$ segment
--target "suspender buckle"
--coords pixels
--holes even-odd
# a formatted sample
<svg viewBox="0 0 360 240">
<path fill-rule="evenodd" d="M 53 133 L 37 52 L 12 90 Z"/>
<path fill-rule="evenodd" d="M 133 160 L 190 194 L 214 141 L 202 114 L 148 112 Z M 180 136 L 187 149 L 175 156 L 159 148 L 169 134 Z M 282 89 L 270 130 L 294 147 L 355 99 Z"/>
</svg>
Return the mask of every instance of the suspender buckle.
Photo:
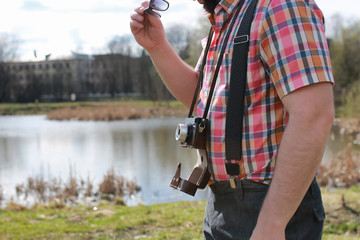
<svg viewBox="0 0 360 240">
<path fill-rule="evenodd" d="M 241 44 L 249 42 L 249 35 L 241 35 L 243 36 L 239 36 L 235 37 L 234 41 L 234 45 Z"/>
<path fill-rule="evenodd" d="M 229 182 L 230 180 L 230 184 L 231 188 L 235 189 L 236 187 L 236 185 L 235 180 L 233 176 L 231 176 Z"/>
</svg>

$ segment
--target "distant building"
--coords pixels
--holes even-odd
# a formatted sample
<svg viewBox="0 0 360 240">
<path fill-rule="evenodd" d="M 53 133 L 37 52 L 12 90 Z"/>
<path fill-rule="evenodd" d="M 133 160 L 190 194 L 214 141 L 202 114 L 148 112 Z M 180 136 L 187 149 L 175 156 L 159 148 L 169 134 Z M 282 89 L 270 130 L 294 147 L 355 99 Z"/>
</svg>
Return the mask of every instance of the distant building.
<svg viewBox="0 0 360 240">
<path fill-rule="evenodd" d="M 111 96 L 115 96 L 127 94 L 132 95 L 145 95 L 144 81 L 149 81 L 149 73 L 145 78 L 143 71 L 149 72 L 149 67 L 151 67 L 150 58 L 147 56 L 139 58 L 135 58 L 119 54 L 97 55 L 86 55 L 74 53 L 72 57 L 68 59 L 49 60 L 26 62 L 9 62 L 5 63 L 5 70 L 9 73 L 11 80 L 11 90 L 10 95 L 12 100 L 17 100 L 20 94 L 25 95 L 31 90 L 41 99 L 70 99 L 71 94 L 76 94 L 78 99 L 93 97 Z"/>
</svg>

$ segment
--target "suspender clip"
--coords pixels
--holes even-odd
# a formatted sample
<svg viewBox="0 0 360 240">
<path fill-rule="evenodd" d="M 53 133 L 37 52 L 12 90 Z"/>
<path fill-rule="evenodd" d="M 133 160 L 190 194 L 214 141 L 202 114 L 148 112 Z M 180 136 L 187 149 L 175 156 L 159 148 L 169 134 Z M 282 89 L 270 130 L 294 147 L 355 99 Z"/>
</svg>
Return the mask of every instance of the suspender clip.
<svg viewBox="0 0 360 240">
<path fill-rule="evenodd" d="M 230 180 L 230 184 L 231 188 L 235 189 L 236 187 L 236 185 L 235 180 L 233 176 L 231 176 L 229 182 Z"/>
</svg>

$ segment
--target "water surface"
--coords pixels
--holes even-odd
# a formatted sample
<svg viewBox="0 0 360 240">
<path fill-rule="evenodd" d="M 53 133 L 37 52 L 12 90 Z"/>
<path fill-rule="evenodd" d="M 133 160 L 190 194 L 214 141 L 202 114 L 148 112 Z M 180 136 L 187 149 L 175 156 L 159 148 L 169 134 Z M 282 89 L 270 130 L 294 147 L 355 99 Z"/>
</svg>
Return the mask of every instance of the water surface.
<svg viewBox="0 0 360 240">
<path fill-rule="evenodd" d="M 131 204 L 150 204 L 182 200 L 205 199 L 206 192 L 198 192 L 195 198 L 186 195 L 169 187 L 170 182 L 175 172 L 178 163 L 183 162 L 183 170 L 182 177 L 187 177 L 196 161 L 196 151 L 180 148 L 174 138 L 174 133 L 176 126 L 183 119 L 154 119 L 106 122 L 54 121 L 47 120 L 45 116 L 1 116 L 0 121 L 0 182 L 5 189 L 7 198 L 15 195 L 15 185 L 26 182 L 27 177 L 34 177 L 40 175 L 47 179 L 51 177 L 60 177 L 67 181 L 71 169 L 76 176 L 85 179 L 89 176 L 95 183 L 99 183 L 108 170 L 113 168 L 116 173 L 131 180 L 135 180 L 142 188 L 138 198 L 133 200 Z"/>
</svg>

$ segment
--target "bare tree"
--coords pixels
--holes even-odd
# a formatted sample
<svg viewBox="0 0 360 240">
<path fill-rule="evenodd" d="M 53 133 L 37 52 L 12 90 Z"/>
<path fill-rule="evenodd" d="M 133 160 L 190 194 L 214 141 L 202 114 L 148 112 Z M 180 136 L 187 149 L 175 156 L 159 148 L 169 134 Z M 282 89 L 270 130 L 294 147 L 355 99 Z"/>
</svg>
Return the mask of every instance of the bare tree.
<svg viewBox="0 0 360 240">
<path fill-rule="evenodd" d="M 115 36 L 108 44 L 108 48 L 111 54 L 114 55 L 113 62 L 111 62 L 111 72 L 112 77 L 110 78 L 113 83 L 116 78 L 116 82 L 120 85 L 117 88 L 123 93 L 129 93 L 133 92 L 132 76 L 130 73 L 130 68 L 132 67 L 130 63 L 131 55 L 132 55 L 131 36 L 129 35 L 125 35 L 121 36 Z"/>
<path fill-rule="evenodd" d="M 131 39 L 132 39 L 131 35 L 123 35 L 121 36 L 115 36 L 108 44 L 108 48 L 110 53 L 113 54 L 121 54 L 127 56 L 131 56 L 132 54 Z"/>
<path fill-rule="evenodd" d="M 166 30 L 166 37 L 174 49 L 180 56 L 183 60 L 189 57 L 188 48 L 190 42 L 192 31 L 186 25 L 182 24 L 174 24 Z"/>
<path fill-rule="evenodd" d="M 15 59 L 18 55 L 18 50 L 20 43 L 20 41 L 18 37 L 17 36 L 6 33 L 0 33 L 0 62 L 10 61 Z"/>
<path fill-rule="evenodd" d="M 20 42 L 18 38 L 14 35 L 9 34 L 5 33 L 0 33 L 0 102 L 7 101 L 9 100 L 10 96 L 10 92 L 11 76 L 9 72 L 9 70 L 6 66 L 4 62 L 14 60 L 17 56 L 18 49 Z"/>
<path fill-rule="evenodd" d="M 9 73 L 6 68 L 5 64 L 2 62 L 0 62 L 0 102 L 3 102 L 9 100 L 10 96 L 10 91 L 11 77 Z"/>
</svg>

